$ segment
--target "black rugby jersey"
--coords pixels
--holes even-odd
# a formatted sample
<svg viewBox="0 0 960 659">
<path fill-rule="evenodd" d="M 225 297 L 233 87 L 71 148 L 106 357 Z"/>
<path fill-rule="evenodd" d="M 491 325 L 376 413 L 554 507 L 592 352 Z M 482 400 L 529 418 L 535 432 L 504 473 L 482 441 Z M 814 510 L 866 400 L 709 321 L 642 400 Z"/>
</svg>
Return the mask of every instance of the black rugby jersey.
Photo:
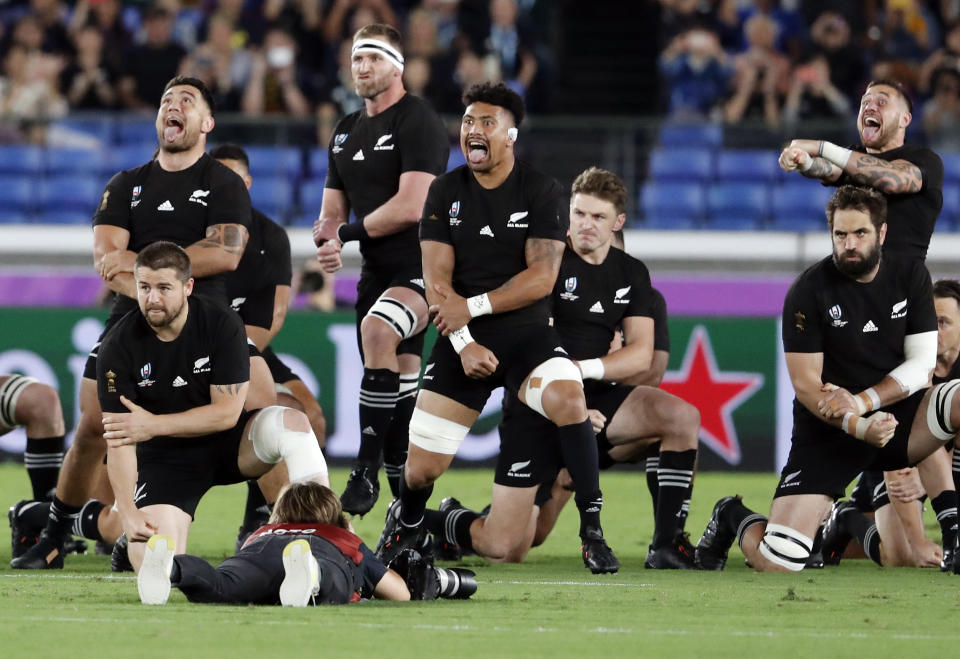
<svg viewBox="0 0 960 659">
<path fill-rule="evenodd" d="M 97 385 L 101 409 L 105 412 L 128 412 L 127 408 L 120 402 L 120 394 L 156 415 L 182 412 L 211 403 L 209 386 L 249 382 L 249 361 L 246 334 L 237 314 L 226 308 L 191 296 L 188 300 L 189 310 L 186 322 L 179 336 L 171 342 L 161 341 L 138 309 L 127 313 L 108 331 L 101 344 L 97 361 Z M 197 438 L 164 438 L 164 445 L 194 442 Z M 157 438 L 141 444 L 155 444 Z"/>
<path fill-rule="evenodd" d="M 552 297 L 554 323 L 561 336 L 563 345 L 572 358 L 579 360 L 601 357 L 607 354 L 615 332 L 620 326 L 624 318 L 642 316 L 653 318 L 653 293 L 648 270 L 642 262 L 612 246 L 603 263 L 596 265 L 587 262 L 568 246 L 565 251 L 559 274 Z"/>
<path fill-rule="evenodd" d="M 500 187 L 490 190 L 481 186 L 467 166 L 462 166 L 438 178 L 431 184 L 420 223 L 420 240 L 441 242 L 452 245 L 456 251 L 452 285 L 459 295 L 469 297 L 494 290 L 526 268 L 525 251 L 526 241 L 532 237 L 564 241 L 568 224 L 562 188 L 555 180 L 516 160 L 514 168 Z M 512 324 L 546 324 L 549 317 L 549 305 L 546 297 L 529 306 L 504 313 L 478 317 L 470 322 L 470 328 L 495 327 L 499 328 Z"/>
<path fill-rule="evenodd" d="M 280 226 L 260 211 L 253 209 L 250 237 L 241 260 L 236 270 L 227 276 L 227 294 L 230 299 L 245 296 L 268 287 L 283 286 L 290 286 L 292 279 L 291 252 L 289 238 L 284 228 Z"/>
<path fill-rule="evenodd" d="M 449 152 L 449 141 L 445 127 L 435 112 L 424 100 L 407 93 L 397 103 L 373 117 L 368 116 L 364 108 L 338 121 L 328 152 L 329 167 L 325 187 L 343 191 L 356 218 L 360 220 L 381 206 L 398 192 L 400 175 L 411 170 L 440 176 L 446 169 Z M 416 225 L 412 225 L 399 233 L 359 242 L 365 267 L 392 269 L 419 264 L 420 256 Z"/>
<path fill-rule="evenodd" d="M 668 323 L 668 313 L 665 299 L 658 289 L 651 287 L 652 295 L 651 309 L 654 322 L 654 350 L 670 352 L 670 341 Z"/>
<path fill-rule="evenodd" d="M 782 315 L 782 337 L 785 352 L 812 353 L 822 352 L 824 356 L 822 379 L 855 393 L 874 385 L 904 361 L 904 336 L 937 330 L 930 278 L 924 265 L 919 260 L 884 254 L 876 277 L 870 283 L 859 283 L 839 272 L 830 256 L 813 265 L 798 277 L 787 294 Z"/>
<path fill-rule="evenodd" d="M 944 170 L 941 158 L 933 151 L 924 147 L 905 145 L 885 152 L 870 155 L 889 162 L 902 159 L 911 162 L 922 171 L 922 187 L 918 193 L 885 195 L 888 203 L 887 223 L 888 229 L 883 249 L 884 254 L 897 253 L 913 258 L 925 260 L 930 240 L 943 203 L 943 190 Z M 858 185 L 848 174 L 843 173 L 833 186 L 840 186 L 850 184 Z M 864 154 L 865 149 L 861 146 L 854 149 Z"/>
<path fill-rule="evenodd" d="M 128 230 L 130 234 L 128 249 L 135 252 L 158 240 L 171 241 L 184 248 L 203 239 L 208 227 L 218 224 L 241 224 L 250 230 L 251 222 L 250 198 L 242 179 L 234 172 L 205 153 L 190 168 L 175 172 L 166 172 L 155 159 L 135 169 L 118 172 L 108 183 L 93 219 L 93 225 L 112 225 Z M 226 275 L 220 274 L 195 281 L 194 294 L 226 302 Z M 122 313 L 137 308 L 136 300 L 118 294 L 113 313 Z"/>
</svg>

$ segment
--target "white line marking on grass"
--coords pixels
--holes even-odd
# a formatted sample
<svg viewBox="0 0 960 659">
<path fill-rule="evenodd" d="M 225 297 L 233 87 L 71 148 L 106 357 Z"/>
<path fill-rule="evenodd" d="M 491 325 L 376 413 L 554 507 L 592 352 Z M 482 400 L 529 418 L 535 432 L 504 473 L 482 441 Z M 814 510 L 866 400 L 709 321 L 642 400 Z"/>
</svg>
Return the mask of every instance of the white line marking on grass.
<svg viewBox="0 0 960 659">
<path fill-rule="evenodd" d="M 566 581 L 528 581 L 506 580 L 492 580 L 482 582 L 501 585 L 539 585 L 562 586 L 585 586 L 638 587 L 640 588 L 653 586 L 655 584 L 640 583 L 596 582 Z"/>
<path fill-rule="evenodd" d="M 105 574 L 101 575 L 97 574 L 75 574 L 53 573 L 43 570 L 39 571 L 30 571 L 15 573 L 5 573 L 1 575 L 6 578 L 23 579 L 73 579 L 96 580 L 101 579 L 123 581 L 135 581 L 137 576 L 123 576 L 112 574 Z"/>
</svg>

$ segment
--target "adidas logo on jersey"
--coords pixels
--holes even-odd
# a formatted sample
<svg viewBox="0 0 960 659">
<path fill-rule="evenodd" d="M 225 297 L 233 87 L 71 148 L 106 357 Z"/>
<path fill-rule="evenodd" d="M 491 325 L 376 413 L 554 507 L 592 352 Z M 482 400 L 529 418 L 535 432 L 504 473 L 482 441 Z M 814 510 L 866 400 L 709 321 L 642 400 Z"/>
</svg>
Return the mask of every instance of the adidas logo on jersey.
<svg viewBox="0 0 960 659">
<path fill-rule="evenodd" d="M 371 427 L 373 426 L 368 426 L 363 429 L 362 434 L 364 435 L 371 436 L 375 436 L 377 435 L 376 431 Z"/>
<path fill-rule="evenodd" d="M 491 237 L 495 237 L 493 232 L 489 225 L 485 225 L 480 229 L 479 234 Z"/>
<path fill-rule="evenodd" d="M 365 159 L 363 154 L 362 149 L 357 151 L 353 158 L 354 161 L 362 161 Z"/>
<path fill-rule="evenodd" d="M 378 139 L 376 144 L 374 147 L 374 151 L 385 150 L 393 150 L 395 146 L 394 144 L 385 145 L 384 143 L 388 141 L 392 138 L 392 134 L 385 134 Z"/>
<path fill-rule="evenodd" d="M 172 386 L 176 388 L 185 386 L 188 384 L 187 383 L 182 377 L 178 376 L 173 380 Z"/>
<path fill-rule="evenodd" d="M 175 210 L 173 206 L 169 200 L 166 200 L 156 208 L 159 211 L 173 211 Z"/>
<path fill-rule="evenodd" d="M 590 307 L 589 311 L 593 313 L 604 313 L 604 309 L 599 301 L 598 301 L 594 303 L 594 305 Z"/>
<path fill-rule="evenodd" d="M 630 298 L 625 298 L 626 295 L 628 295 L 631 289 L 631 286 L 627 286 L 627 287 L 619 289 L 615 292 L 614 304 L 626 304 L 630 302 Z"/>
<path fill-rule="evenodd" d="M 874 332 L 878 331 L 878 327 L 874 324 L 872 320 L 868 320 L 864 326 L 862 330 L 863 333 Z"/>
</svg>

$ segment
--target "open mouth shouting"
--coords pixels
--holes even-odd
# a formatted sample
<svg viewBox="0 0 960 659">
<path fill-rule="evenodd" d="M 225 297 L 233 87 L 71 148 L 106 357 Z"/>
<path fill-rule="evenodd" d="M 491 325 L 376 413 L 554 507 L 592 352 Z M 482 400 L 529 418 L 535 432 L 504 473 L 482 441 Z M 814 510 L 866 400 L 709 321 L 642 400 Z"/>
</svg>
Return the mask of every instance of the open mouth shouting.
<svg viewBox="0 0 960 659">
<path fill-rule="evenodd" d="M 176 115 L 168 114 L 163 123 L 163 137 L 165 143 L 174 143 L 180 138 L 184 131 L 184 121 L 182 117 Z"/>
<path fill-rule="evenodd" d="M 467 158 L 470 163 L 474 164 L 478 164 L 482 162 L 486 159 L 489 153 L 489 149 L 487 143 L 481 139 L 472 137 L 467 139 Z"/>
</svg>

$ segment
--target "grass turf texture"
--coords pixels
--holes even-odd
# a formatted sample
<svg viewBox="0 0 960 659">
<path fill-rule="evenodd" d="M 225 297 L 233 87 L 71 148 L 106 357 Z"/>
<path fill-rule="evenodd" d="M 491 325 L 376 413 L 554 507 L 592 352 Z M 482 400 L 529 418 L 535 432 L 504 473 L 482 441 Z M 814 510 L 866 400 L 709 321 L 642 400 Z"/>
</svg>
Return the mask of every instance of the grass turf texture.
<svg viewBox="0 0 960 659">
<path fill-rule="evenodd" d="M 493 565 L 471 556 L 463 564 L 477 570 L 480 588 L 472 600 L 405 603 L 374 602 L 348 606 L 299 609 L 192 605 L 175 588 L 166 607 L 141 606 L 130 574 L 111 576 L 107 556 L 71 555 L 63 571 L 25 572 L 9 570 L 10 547 L 5 538 L 0 548 L 0 657 L 72 657 L 152 656 L 181 657 L 302 656 L 426 657 L 435 656 L 603 656 L 740 657 L 765 654 L 824 657 L 873 656 L 949 656 L 960 640 L 955 622 L 960 601 L 960 577 L 929 569 L 881 569 L 868 560 L 847 560 L 839 567 L 792 574 L 759 575 L 746 568 L 739 550 L 733 548 L 726 571 L 719 573 L 644 570 L 643 561 L 652 532 L 651 507 L 641 472 L 614 472 L 603 474 L 605 535 L 623 563 L 619 574 L 593 576 L 580 560 L 575 509 L 568 506 L 551 538 L 521 565 Z M 202 502 L 190 537 L 190 551 L 215 562 L 231 554 L 242 511 L 245 485 L 214 489 Z M 776 478 L 770 474 L 742 475 L 698 474 L 688 527 L 694 543 L 698 540 L 714 502 L 723 494 L 742 493 L 747 504 L 766 513 Z M 488 501 L 492 474 L 483 470 L 454 470 L 438 481 L 431 503 L 451 494 L 478 509 Z M 10 505 L 30 491 L 21 466 L 0 465 L 0 494 Z M 372 547 L 377 542 L 387 501 L 383 496 L 374 511 L 354 525 Z M 330 477 L 337 492 L 345 485 L 347 471 L 335 469 Z M 928 514 L 928 535 L 939 540 L 939 530 Z"/>
</svg>

